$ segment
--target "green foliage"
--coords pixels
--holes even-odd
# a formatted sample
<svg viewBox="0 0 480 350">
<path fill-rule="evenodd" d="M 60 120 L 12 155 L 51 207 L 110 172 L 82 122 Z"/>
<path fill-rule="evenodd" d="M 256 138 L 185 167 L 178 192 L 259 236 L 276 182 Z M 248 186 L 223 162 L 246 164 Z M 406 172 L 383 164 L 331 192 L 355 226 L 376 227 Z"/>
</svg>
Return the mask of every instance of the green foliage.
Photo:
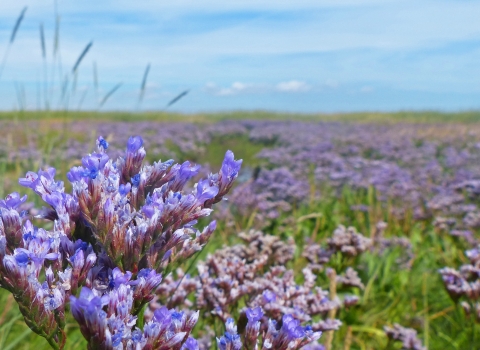
<svg viewBox="0 0 480 350">
<path fill-rule="evenodd" d="M 425 123 L 429 124 L 448 123 L 480 123 L 480 111 L 450 112 L 426 111 L 372 112 L 333 113 L 329 114 L 314 113 L 278 113 L 259 110 L 255 111 L 243 111 L 185 114 L 161 111 L 147 112 L 120 112 L 70 111 L 38 111 L 12 111 L 0 112 L 0 119 L 13 120 L 61 120 L 65 119 L 72 120 L 89 120 L 128 121 L 132 122 L 143 121 L 172 122 L 187 122 L 210 123 L 228 120 L 248 120 L 309 121 L 316 122 L 320 121 L 331 122 L 364 123 L 390 124 L 395 123 Z"/>
</svg>

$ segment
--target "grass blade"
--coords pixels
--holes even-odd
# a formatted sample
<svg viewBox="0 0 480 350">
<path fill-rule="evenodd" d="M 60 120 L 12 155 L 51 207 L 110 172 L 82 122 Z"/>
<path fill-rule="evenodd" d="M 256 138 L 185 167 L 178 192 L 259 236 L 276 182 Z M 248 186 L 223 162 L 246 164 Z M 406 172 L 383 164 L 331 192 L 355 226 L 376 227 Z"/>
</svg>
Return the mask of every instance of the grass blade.
<svg viewBox="0 0 480 350">
<path fill-rule="evenodd" d="M 77 110 L 80 111 L 82 107 L 83 103 L 88 92 L 88 87 L 83 93 L 80 99 Z"/>
<path fill-rule="evenodd" d="M 27 7 L 24 7 L 19 16 L 17 19 L 10 38 L 10 43 L 11 45 L 14 41 L 17 33 L 22 22 L 24 17 L 27 10 Z"/>
<path fill-rule="evenodd" d="M 142 81 L 140 93 L 139 100 L 139 102 L 141 102 L 143 98 L 146 86 L 146 84 L 150 68 L 150 63 L 149 63 L 146 68 L 144 74 Z"/>
<path fill-rule="evenodd" d="M 174 98 L 166 105 L 165 109 L 169 107 L 175 103 L 188 94 L 190 90 L 185 90 Z"/>
<path fill-rule="evenodd" d="M 108 99 L 110 97 L 120 88 L 123 83 L 119 83 L 111 89 L 105 96 L 100 103 L 98 108 L 101 108 L 105 103 Z"/>
<path fill-rule="evenodd" d="M 16 339 L 14 340 L 7 345 L 9 346 L 4 347 L 3 350 L 6 350 L 15 349 L 15 346 L 29 336 L 32 332 L 30 329 L 26 329 L 24 332 L 14 338 Z"/>
<path fill-rule="evenodd" d="M 46 59 L 46 48 L 45 44 L 44 27 L 42 22 L 40 25 L 39 32 L 40 30 L 40 39 L 42 54 L 43 59 Z"/>
<path fill-rule="evenodd" d="M 56 2 L 55 0 L 55 29 L 54 33 L 53 52 L 53 56 L 56 56 L 59 46 L 60 24 L 60 17 L 57 13 L 57 9 Z"/>
<path fill-rule="evenodd" d="M 40 42 L 44 68 L 43 66 L 44 72 L 44 99 L 45 109 L 49 110 L 49 106 L 48 85 L 48 73 L 47 69 L 46 52 L 46 47 L 45 38 L 44 27 L 43 23 L 40 23 L 39 31 L 40 33 Z"/>
<path fill-rule="evenodd" d="M 12 32 L 10 40 L 6 50 L 3 57 L 2 62 L 0 66 L 0 78 L 1 78 L 6 61 L 10 51 L 11 46 L 13 43 L 22 21 L 26 12 L 27 8 L 28 7 L 25 7 L 20 14 L 20 16 L 18 17 Z"/>
<path fill-rule="evenodd" d="M 77 71 L 78 67 L 90 49 L 93 44 L 93 41 L 87 44 L 87 45 L 82 52 L 78 58 L 74 66 L 73 65 L 72 73 L 74 73 Z"/>
<path fill-rule="evenodd" d="M 0 348 L 3 349 L 4 347 L 4 343 L 6 340 L 11 329 L 16 321 L 20 320 L 23 316 L 20 314 L 16 314 L 18 315 L 13 316 L 9 321 L 4 324 L 0 326 L 0 331 L 2 336 L 0 338 Z"/>
</svg>

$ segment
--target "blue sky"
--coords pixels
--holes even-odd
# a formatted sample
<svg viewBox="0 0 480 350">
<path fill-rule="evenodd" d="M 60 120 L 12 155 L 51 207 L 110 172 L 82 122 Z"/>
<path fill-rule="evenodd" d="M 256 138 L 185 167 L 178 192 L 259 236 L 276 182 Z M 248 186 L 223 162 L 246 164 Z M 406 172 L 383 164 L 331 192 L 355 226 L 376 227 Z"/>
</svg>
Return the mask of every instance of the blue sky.
<svg viewBox="0 0 480 350">
<path fill-rule="evenodd" d="M 95 109 L 105 94 L 120 81 L 124 84 L 106 103 L 102 109 L 136 111 L 142 75 L 148 62 L 152 65 L 141 110 L 161 109 L 178 93 L 190 88 L 190 93 L 171 108 L 176 111 L 189 112 L 241 109 L 263 109 L 284 111 L 325 112 L 375 110 L 384 111 L 406 109 L 462 110 L 480 109 L 480 1 L 468 0 L 271 0 L 202 0 L 151 1 L 145 0 L 58 0 L 58 12 L 61 16 L 60 37 L 62 76 L 69 72 L 80 53 L 88 42 L 93 40 L 93 46 L 79 68 L 76 87 L 69 97 L 69 108 Z M 1 0 L 0 5 L 0 57 L 5 53 L 14 23 L 23 6 L 28 6 L 27 14 L 8 56 L 0 82 L 0 109 L 18 108 L 18 92 L 24 90 L 25 107 L 32 109 L 42 106 L 45 93 L 54 107 L 59 105 L 60 88 L 58 63 L 53 75 L 52 43 L 54 30 L 54 0 Z M 48 57 L 45 65 L 42 59 L 39 36 L 39 24 L 44 22 Z M 99 87 L 97 92 L 93 82 L 93 62 L 97 65 Z"/>
</svg>

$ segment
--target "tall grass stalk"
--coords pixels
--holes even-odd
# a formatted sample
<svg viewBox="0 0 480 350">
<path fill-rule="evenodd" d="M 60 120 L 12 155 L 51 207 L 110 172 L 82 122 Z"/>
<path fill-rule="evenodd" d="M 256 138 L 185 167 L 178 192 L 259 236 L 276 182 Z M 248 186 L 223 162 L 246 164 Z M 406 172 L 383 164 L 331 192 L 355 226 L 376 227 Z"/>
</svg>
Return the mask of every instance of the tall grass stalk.
<svg viewBox="0 0 480 350">
<path fill-rule="evenodd" d="M 44 27 L 43 23 L 40 23 L 39 31 L 40 33 L 40 41 L 42 57 L 43 62 L 44 78 L 43 90 L 44 102 L 44 107 L 47 111 L 49 108 L 49 104 L 48 83 L 47 58 L 46 51 L 46 45 L 45 40 Z"/>
<path fill-rule="evenodd" d="M 188 94 L 190 90 L 186 90 L 182 92 L 181 93 L 171 100 L 169 102 L 164 109 L 166 109 L 177 102 L 182 98 Z"/>
<path fill-rule="evenodd" d="M 24 7 L 19 16 L 13 28 L 9 43 L 3 57 L 2 62 L 0 66 L 0 78 L 1 78 L 11 47 L 13 44 L 15 40 L 17 33 L 24 18 L 25 14 L 27 10 L 27 7 Z"/>
<path fill-rule="evenodd" d="M 76 73 L 79 66 L 86 55 L 92 46 L 93 45 L 93 41 L 89 42 L 91 43 L 88 43 L 77 59 L 72 69 L 72 73 L 74 74 Z"/>
<path fill-rule="evenodd" d="M 81 96 L 77 109 L 79 111 L 80 111 L 86 96 L 89 90 L 87 87 Z"/>
<path fill-rule="evenodd" d="M 430 348 L 429 347 L 429 328 L 428 297 L 428 289 L 427 278 L 427 274 L 425 271 L 423 274 L 422 288 L 423 300 L 423 309 L 425 310 L 424 319 L 424 344 L 426 349 Z"/>
<path fill-rule="evenodd" d="M 69 77 L 67 73 L 63 79 L 63 80 L 61 88 L 61 92 L 59 102 L 59 108 L 67 109 L 67 105 L 68 103 L 66 102 L 68 98 L 68 93 Z"/>
<path fill-rule="evenodd" d="M 329 288 L 329 298 L 334 301 L 337 296 L 337 288 L 336 281 L 337 275 L 335 270 L 334 269 L 330 269 L 327 273 L 330 281 Z M 333 331 L 329 331 L 326 335 L 325 348 L 327 350 L 331 350 L 334 337 L 334 333 Z M 329 311 L 328 316 L 330 319 L 335 319 L 336 313 L 336 309 L 333 309 Z"/>
<path fill-rule="evenodd" d="M 123 83 L 121 82 L 116 85 L 108 92 L 107 93 L 101 101 L 98 107 L 98 109 L 102 108 L 103 106 L 110 97 L 121 87 Z"/>
<path fill-rule="evenodd" d="M 59 87 L 61 87 L 63 75 L 62 70 L 62 65 L 60 49 L 60 22 L 61 18 L 58 13 L 57 4 L 56 0 L 54 2 L 54 9 L 55 25 L 53 41 L 52 62 L 51 85 L 50 94 L 51 92 L 50 99 L 52 102 L 53 98 L 53 92 L 55 88 L 56 74 L 58 71 L 58 81 Z"/>
<path fill-rule="evenodd" d="M 93 40 L 89 43 L 88 43 L 77 59 L 72 69 L 72 73 L 73 77 L 72 77 L 71 98 L 73 99 L 75 96 L 77 88 L 78 74 L 78 69 L 81 63 L 91 48 L 93 44 Z M 66 106 L 64 110 L 68 110 L 68 106 Z"/>
<path fill-rule="evenodd" d="M 137 110 L 139 109 L 141 104 L 143 100 L 144 94 L 145 93 L 147 80 L 150 69 L 150 63 L 149 63 L 146 68 L 144 73 L 140 90 L 139 99 L 138 101 Z"/>
</svg>

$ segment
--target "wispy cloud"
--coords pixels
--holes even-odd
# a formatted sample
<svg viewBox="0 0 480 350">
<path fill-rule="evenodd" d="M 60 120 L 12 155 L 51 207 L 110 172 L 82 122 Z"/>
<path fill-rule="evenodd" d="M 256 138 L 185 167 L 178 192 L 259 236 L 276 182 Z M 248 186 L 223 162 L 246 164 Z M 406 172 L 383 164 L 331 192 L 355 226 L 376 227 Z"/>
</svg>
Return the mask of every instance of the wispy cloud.
<svg viewBox="0 0 480 350">
<path fill-rule="evenodd" d="M 253 84 L 238 82 L 233 82 L 230 86 L 226 87 L 221 87 L 216 85 L 215 83 L 210 82 L 205 85 L 204 90 L 209 93 L 214 95 L 221 96 L 228 96 L 242 94 L 259 93 L 263 92 L 267 89 L 267 85 L 257 84 Z"/>
<path fill-rule="evenodd" d="M 305 92 L 311 90 L 312 86 L 303 81 L 293 80 L 289 81 L 283 82 L 278 83 L 275 87 L 277 91 L 284 92 Z"/>
<path fill-rule="evenodd" d="M 257 84 L 248 84 L 239 82 L 235 82 L 228 88 L 224 88 L 220 89 L 218 94 L 221 95 L 233 95 L 241 93 L 256 93 L 261 92 L 263 91 L 265 87 L 261 85 Z"/>
<path fill-rule="evenodd" d="M 265 83 L 262 84 L 258 83 L 249 83 L 235 82 L 227 87 L 223 87 L 211 82 L 205 84 L 204 91 L 217 96 L 229 96 L 243 94 L 262 94 L 275 92 L 288 93 L 299 93 L 311 91 L 312 86 L 303 81 L 295 80 L 288 81 L 280 82 L 274 85 Z"/>
</svg>

